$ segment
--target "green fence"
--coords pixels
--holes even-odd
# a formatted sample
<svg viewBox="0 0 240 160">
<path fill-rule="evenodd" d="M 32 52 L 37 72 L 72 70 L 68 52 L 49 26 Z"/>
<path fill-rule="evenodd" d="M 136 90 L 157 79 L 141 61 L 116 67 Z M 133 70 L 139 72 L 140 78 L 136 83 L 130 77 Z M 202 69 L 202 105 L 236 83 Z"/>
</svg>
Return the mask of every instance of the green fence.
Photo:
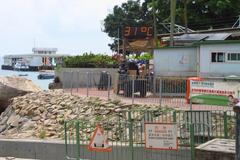
<svg viewBox="0 0 240 160">
<path fill-rule="evenodd" d="M 88 119 L 82 120 L 82 119 L 71 121 L 66 121 L 64 125 L 65 131 L 65 145 L 66 159 L 80 159 L 103 160 L 178 160 L 195 160 L 195 146 L 196 146 L 214 138 L 234 138 L 234 126 L 235 114 L 231 111 L 180 111 L 169 109 L 160 109 L 162 110 L 140 111 L 122 111 L 111 117 L 98 116 L 97 119 Z M 145 149 L 144 126 L 145 122 L 170 123 L 177 123 L 177 134 L 179 147 L 177 151 L 171 150 L 151 150 Z M 104 133 L 107 137 L 113 152 L 103 152 L 89 151 L 87 147 L 93 132 L 97 124 L 100 124 L 103 128 L 105 132 Z"/>
</svg>

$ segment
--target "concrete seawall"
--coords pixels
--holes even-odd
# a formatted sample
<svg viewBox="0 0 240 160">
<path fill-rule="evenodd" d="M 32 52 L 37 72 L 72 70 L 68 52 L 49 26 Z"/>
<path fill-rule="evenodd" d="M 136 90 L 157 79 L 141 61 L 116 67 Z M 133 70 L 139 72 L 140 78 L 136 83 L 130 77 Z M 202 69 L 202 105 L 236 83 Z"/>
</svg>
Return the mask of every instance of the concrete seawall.
<svg viewBox="0 0 240 160">
<path fill-rule="evenodd" d="M 54 160 L 64 160 L 65 156 L 65 145 L 63 140 L 40 140 L 18 139 L 0 139 L 0 157 L 14 157 L 28 159 Z M 92 152 L 88 150 L 86 145 L 80 145 L 80 152 L 81 158 L 87 159 L 106 160 L 126 160 L 130 159 L 131 153 L 128 145 L 116 145 L 112 146 L 112 152 L 106 152 L 108 153 L 100 152 Z M 178 151 L 162 151 L 154 152 L 150 150 L 145 150 L 144 147 L 134 146 L 134 151 L 132 154 L 134 157 L 134 159 L 149 159 L 146 157 L 150 157 L 153 159 L 158 159 L 161 157 L 168 157 L 167 160 L 176 160 L 176 156 L 183 157 L 184 160 L 190 160 L 191 158 L 190 149 L 186 148 L 179 149 Z M 68 152 L 69 157 L 73 158 L 76 153 L 76 147 L 68 144 Z"/>
<path fill-rule="evenodd" d="M 3 157 L 8 157 L 27 158 L 35 159 L 50 160 L 64 160 L 65 151 L 64 146 L 64 141 L 57 141 L 39 140 L 35 140 L 17 139 L 0 139 L 0 156 Z"/>
<path fill-rule="evenodd" d="M 118 73 L 118 69 L 114 68 L 63 68 L 59 71 L 55 71 L 55 76 L 58 76 L 63 83 L 64 88 L 69 88 L 73 87 L 74 88 L 82 86 L 87 86 L 87 83 L 92 84 L 93 84 L 93 80 L 97 85 L 99 83 L 101 72 L 104 71 L 108 72 L 110 74 L 112 81 L 112 83 L 116 81 L 116 74 Z M 87 77 L 87 72 L 89 73 L 90 77 Z"/>
</svg>

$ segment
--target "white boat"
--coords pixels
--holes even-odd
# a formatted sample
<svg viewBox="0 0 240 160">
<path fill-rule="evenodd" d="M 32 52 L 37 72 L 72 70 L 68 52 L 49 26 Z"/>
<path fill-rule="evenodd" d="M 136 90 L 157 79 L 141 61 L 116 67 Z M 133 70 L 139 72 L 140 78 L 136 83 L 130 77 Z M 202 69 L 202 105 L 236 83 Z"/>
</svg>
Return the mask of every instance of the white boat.
<svg viewBox="0 0 240 160">
<path fill-rule="evenodd" d="M 25 71 L 29 69 L 29 66 L 22 62 L 18 62 L 14 65 L 13 69 L 17 71 Z"/>
</svg>

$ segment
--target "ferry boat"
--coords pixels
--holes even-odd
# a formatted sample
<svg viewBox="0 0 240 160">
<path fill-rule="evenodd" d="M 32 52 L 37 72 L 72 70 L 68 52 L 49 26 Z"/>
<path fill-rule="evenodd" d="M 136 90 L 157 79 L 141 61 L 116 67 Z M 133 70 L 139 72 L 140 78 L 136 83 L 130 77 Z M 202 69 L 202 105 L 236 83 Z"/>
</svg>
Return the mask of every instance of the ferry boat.
<svg viewBox="0 0 240 160">
<path fill-rule="evenodd" d="M 69 55 L 64 54 L 56 54 L 57 50 L 57 48 L 34 48 L 32 49 L 33 53 L 29 54 L 20 54 L 10 55 L 6 55 L 3 57 L 4 61 L 4 65 L 3 63 L 2 68 L 4 70 L 11 70 L 30 71 L 49 70 L 53 70 L 55 66 L 60 65 L 60 67 L 63 63 L 63 58 Z"/>
</svg>

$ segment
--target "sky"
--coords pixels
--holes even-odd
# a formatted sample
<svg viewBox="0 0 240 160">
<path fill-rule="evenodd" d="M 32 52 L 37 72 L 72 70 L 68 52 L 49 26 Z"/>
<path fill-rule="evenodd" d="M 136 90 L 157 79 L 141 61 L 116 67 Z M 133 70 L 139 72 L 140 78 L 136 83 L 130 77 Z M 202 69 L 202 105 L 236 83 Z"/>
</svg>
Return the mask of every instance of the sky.
<svg viewBox="0 0 240 160">
<path fill-rule="evenodd" d="M 52 0 L 0 0 L 0 57 L 9 54 L 19 54 L 32 53 L 32 47 L 50 47 L 59 48 L 57 53 L 70 54 L 74 55 L 86 52 L 100 53 L 112 55 L 112 53 L 108 46 L 111 41 L 107 34 L 101 31 L 103 19 L 105 18 L 107 14 L 112 13 L 113 7 L 127 1 L 128 0 Z"/>
</svg>

